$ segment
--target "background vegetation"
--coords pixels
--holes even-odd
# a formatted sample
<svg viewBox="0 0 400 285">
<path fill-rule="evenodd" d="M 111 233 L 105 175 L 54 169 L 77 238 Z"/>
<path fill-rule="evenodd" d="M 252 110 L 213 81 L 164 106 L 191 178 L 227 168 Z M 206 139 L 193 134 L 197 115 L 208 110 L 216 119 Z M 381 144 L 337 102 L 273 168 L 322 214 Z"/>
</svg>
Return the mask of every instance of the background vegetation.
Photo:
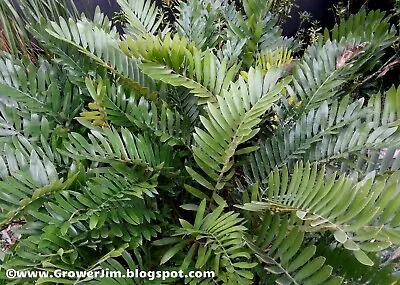
<svg viewBox="0 0 400 285">
<path fill-rule="evenodd" d="M 355 15 L 344 15 L 332 30 L 317 30 L 306 37 L 286 38 L 278 24 L 287 14 L 280 1 L 266 0 L 164 2 L 164 9 L 143 0 L 117 0 L 123 11 L 113 19 L 122 24 L 124 34 L 119 34 L 112 22 L 98 8 L 93 17 L 78 14 L 72 3 L 55 0 L 22 1 L 19 9 L 11 0 L 0 2 L 2 37 L 0 64 L 0 229 L 10 235 L 10 247 L 1 258 L 2 284 L 241 284 L 397 284 L 399 277 L 396 270 L 397 247 L 400 242 L 400 154 L 399 114 L 400 110 L 400 87 L 392 72 L 399 66 L 399 47 L 398 4 L 392 14 L 364 9 Z M 216 278 L 153 281 L 126 278 L 77 280 L 48 278 L 7 280 L 3 272 L 9 268 L 24 270 L 127 270 L 215 270 Z"/>
</svg>

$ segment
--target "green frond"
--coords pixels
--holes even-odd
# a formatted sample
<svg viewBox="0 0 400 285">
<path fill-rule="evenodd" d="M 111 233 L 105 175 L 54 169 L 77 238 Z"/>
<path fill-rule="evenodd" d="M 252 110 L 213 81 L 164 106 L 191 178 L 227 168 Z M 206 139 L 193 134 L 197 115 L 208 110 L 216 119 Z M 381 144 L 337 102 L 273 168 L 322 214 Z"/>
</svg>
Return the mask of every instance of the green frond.
<svg viewBox="0 0 400 285">
<path fill-rule="evenodd" d="M 360 13 L 354 14 L 344 21 L 342 21 L 338 24 L 336 24 L 330 34 L 327 28 L 324 32 L 324 36 L 325 40 L 340 42 L 344 39 L 349 42 L 353 39 L 361 38 L 363 42 L 366 41 L 373 45 L 388 44 L 392 40 L 395 35 L 394 27 L 389 24 L 390 16 L 386 16 L 386 12 L 377 10 L 378 11 L 370 11 L 367 15 L 367 10 L 363 9 Z"/>
<path fill-rule="evenodd" d="M 342 49 L 336 44 L 329 41 L 322 47 L 318 48 L 312 47 L 303 57 L 301 61 L 293 66 L 293 91 L 289 90 L 289 94 L 292 96 L 291 103 L 297 109 L 293 112 L 297 116 L 302 113 L 318 107 L 326 100 L 333 100 L 340 90 L 339 87 L 346 82 L 346 75 L 349 76 L 348 66 L 340 69 L 336 69 L 336 59 L 339 55 Z"/>
<path fill-rule="evenodd" d="M 229 84 L 235 77 L 238 71 L 238 66 L 228 66 L 226 60 L 219 61 L 217 57 L 209 50 L 202 52 L 195 47 L 193 42 L 189 44 L 185 38 L 180 38 L 177 34 L 172 38 L 168 33 L 162 41 L 156 37 L 147 36 L 134 40 L 129 37 L 121 45 L 122 50 L 129 56 L 141 60 L 140 67 L 143 72 L 152 78 L 174 86 L 182 86 L 188 88 L 196 96 L 200 97 L 199 104 L 203 104 L 209 101 L 214 101 L 216 96 L 229 86 Z"/>
<path fill-rule="evenodd" d="M 61 109 L 60 92 L 57 82 L 53 76 L 51 76 L 55 71 L 53 67 L 46 61 L 42 61 L 38 67 L 33 66 L 26 62 L 13 60 L 9 58 L 2 58 L 0 61 L 0 66 L 4 66 L 0 70 L 0 94 L 11 99 L 15 102 L 22 103 L 28 108 L 30 112 L 44 113 L 53 117 L 58 118 L 59 114 L 56 113 Z"/>
<path fill-rule="evenodd" d="M 52 126 L 50 126 L 50 122 L 45 117 L 30 113 L 25 110 L 21 110 L 16 104 L 12 104 L 0 102 L 0 137 L 3 137 L 0 140 L 0 144 L 8 138 L 12 136 L 18 135 L 22 135 L 26 137 L 37 137 L 41 134 L 47 134 Z"/>
<path fill-rule="evenodd" d="M 383 250 L 391 245 L 400 243 L 400 233 L 398 229 L 400 215 L 392 202 L 399 198 L 399 183 L 397 173 L 392 176 L 376 177 L 375 172 L 371 172 L 362 180 L 358 182 L 344 175 L 333 174 L 327 176 L 324 168 L 318 171 L 317 164 L 301 163 L 296 164 L 294 171 L 289 179 L 287 167 L 281 170 L 277 169 L 271 173 L 267 187 L 263 193 L 262 202 L 255 202 L 244 204 L 243 209 L 251 211 L 267 211 L 288 212 L 296 214 L 301 232 L 328 231 L 332 233 L 337 242 L 343 245 L 347 250 L 352 251 L 357 260 L 363 264 L 372 266 L 373 262 L 366 253 Z"/>
<path fill-rule="evenodd" d="M 397 265 L 400 253 L 400 87 L 388 84 L 389 75 L 398 64 L 396 59 L 398 32 L 390 23 L 393 19 L 379 11 L 361 12 L 344 20 L 313 42 L 319 29 L 310 30 L 313 41 L 306 50 L 296 50 L 300 43 L 284 37 L 279 24 L 294 4 L 294 0 L 205 0 L 181 1 L 116 0 L 123 10 L 110 20 L 97 7 L 93 16 L 78 16 L 73 4 L 65 6 L 66 0 L 2 0 L 0 6 L 0 118 L 0 284 L 188 284 L 192 285 L 309 284 L 395 284 L 400 280 Z M 7 278 L 6 269 L 51 274 L 56 270 L 96 272 L 100 270 L 117 271 L 111 279 L 98 276 L 62 277 Z M 149 273 L 147 278 L 123 276 L 129 270 Z M 186 274 L 197 271 L 211 275 L 194 278 Z M 163 277 L 162 272 L 179 272 L 177 276 Z"/>
<path fill-rule="evenodd" d="M 146 180 L 138 173 L 125 168 L 118 173 L 110 169 L 106 169 L 89 179 L 82 189 L 73 191 L 70 187 L 71 182 L 61 190 L 52 193 L 53 198 L 37 203 L 33 200 L 24 208 L 26 223 L 20 230 L 21 235 L 30 235 L 18 244 L 14 250 L 14 255 L 7 263 L 14 268 L 26 268 L 26 266 L 33 266 L 51 271 L 57 268 L 68 269 L 73 265 L 80 269 L 92 270 L 96 265 L 87 262 L 95 256 L 99 257 L 100 263 L 120 255 L 107 254 L 101 257 L 102 252 L 111 250 L 114 254 L 118 247 L 126 243 L 123 249 L 127 247 L 135 248 L 142 244 L 144 239 L 149 240 L 157 235 L 160 228 L 151 222 L 157 218 L 155 213 L 147 204 L 147 197 L 151 198 L 158 194 L 155 188 L 157 183 L 157 175 L 151 176 Z M 104 244 L 105 248 L 97 248 L 99 243 L 107 239 L 113 239 L 112 243 Z M 71 179 L 76 178 L 78 174 L 71 174 Z M 59 265 L 54 267 L 55 262 Z"/>
<path fill-rule="evenodd" d="M 344 248 L 331 246 L 329 239 L 323 239 L 316 244 L 317 248 L 317 254 L 323 255 L 326 259 L 326 264 L 328 264 L 337 270 L 338 275 L 343 276 L 346 282 L 357 285 L 368 284 L 386 285 L 387 284 L 396 284 L 400 281 L 400 277 L 396 273 L 396 259 L 391 260 L 391 256 L 387 258 L 382 256 L 383 254 L 376 256 L 371 256 L 374 262 L 374 266 L 367 266 L 359 263 L 359 261 L 355 258 L 353 254 Z M 346 267 L 341 265 L 346 264 Z"/>
<path fill-rule="evenodd" d="M 217 54 L 220 59 L 222 58 L 226 58 L 228 62 L 228 65 L 232 65 L 239 61 L 240 58 L 247 41 L 246 39 L 240 39 L 236 37 L 231 35 L 227 35 L 226 39 L 224 41 L 221 46 L 221 49 L 217 51 Z"/>
<path fill-rule="evenodd" d="M 59 122 L 66 121 L 71 121 L 74 115 L 76 115 L 82 105 L 82 98 L 76 97 L 77 90 L 68 80 L 65 75 L 61 75 L 60 69 L 54 66 L 46 60 L 40 59 L 36 67 L 25 60 L 16 60 L 9 57 L 0 58 L 0 65 L 5 67 L 0 69 L 0 94 L 4 97 L 9 98 L 13 102 L 17 102 L 27 109 L 22 108 L 22 110 L 47 116 L 52 118 Z M 63 98 L 61 94 L 66 94 Z"/>
<path fill-rule="evenodd" d="M 102 269 L 112 271 L 119 271 L 123 275 L 127 276 L 127 272 L 128 268 L 131 272 L 137 273 L 134 271 L 139 269 L 138 262 L 136 261 L 136 257 L 132 255 L 127 251 L 123 251 L 121 255 L 115 258 L 109 258 L 99 264 Z M 95 278 L 92 280 L 81 280 L 88 284 L 95 285 L 97 284 L 102 285 L 111 285 L 124 284 L 128 285 L 143 284 L 143 279 L 137 278 L 139 277 L 134 278 L 124 277 L 126 278 L 118 277 L 114 278 Z"/>
<path fill-rule="evenodd" d="M 274 50 L 281 47 L 286 47 L 290 44 L 288 40 L 283 37 L 281 29 L 277 25 L 278 18 L 269 12 L 272 2 L 273 1 L 265 0 L 254 0 L 249 1 L 244 1 L 243 4 L 245 12 L 245 16 L 235 10 L 233 6 L 224 10 L 224 16 L 227 22 L 228 29 L 227 32 L 229 37 L 230 33 L 234 37 L 242 40 L 246 40 L 246 44 L 243 46 L 244 48 L 241 52 L 246 66 L 248 67 L 252 66 L 255 59 L 253 55 L 264 50 Z"/>
<path fill-rule="evenodd" d="M 264 19 L 266 16 L 270 11 L 273 4 L 273 1 L 269 0 L 244 0 L 243 2 L 243 6 L 245 14 L 247 15 L 248 19 L 250 19 L 253 17 L 256 21 Z"/>
<path fill-rule="evenodd" d="M 190 247 L 189 252 L 183 263 L 180 267 L 181 270 L 197 269 L 198 270 L 214 270 L 216 275 L 214 279 L 216 282 L 221 281 L 227 284 L 252 284 L 253 275 L 249 269 L 253 268 L 257 264 L 246 261 L 250 258 L 248 250 L 244 246 L 244 232 L 243 219 L 239 218 L 239 214 L 232 211 L 224 213 L 226 202 L 222 200 L 219 206 L 207 214 L 206 211 L 206 200 L 204 199 L 200 204 L 198 208 L 194 223 L 190 223 L 184 219 L 180 219 L 181 228 L 177 229 L 175 235 L 184 237 L 178 242 L 173 239 L 162 239 L 154 242 L 155 245 L 175 245 L 165 252 L 161 260 L 161 264 L 166 263 L 176 255 L 178 251 L 185 247 Z M 200 284 L 212 284 L 211 280 L 205 283 L 204 280 L 198 280 L 204 282 Z M 186 282 L 192 281 L 192 284 L 199 284 L 187 278 Z"/>
<path fill-rule="evenodd" d="M 326 264 L 326 258 L 317 254 L 316 251 L 317 247 L 312 244 L 308 245 L 304 233 L 299 228 L 299 226 L 293 226 L 290 217 L 286 216 L 273 215 L 272 213 L 266 212 L 263 216 L 261 228 L 255 234 L 253 239 L 247 239 L 246 243 L 254 251 L 256 256 L 262 265 L 255 269 L 260 278 L 260 284 L 334 284 L 342 284 L 342 278 L 334 276 L 334 272 L 332 267 Z"/>
<path fill-rule="evenodd" d="M 396 39 L 395 30 L 391 28 L 387 18 L 384 20 L 384 13 L 378 12 L 370 12 L 367 16 L 365 11 L 354 16 L 350 16 L 349 20 L 335 27 L 332 33 L 332 42 L 328 34 L 326 34 L 326 42 L 321 46 L 310 46 L 299 63 L 294 65 L 293 74 L 294 78 L 293 83 L 294 90 L 291 92 L 293 105 L 300 109 L 292 112 L 300 114 L 318 106 L 325 100 L 330 100 L 341 93 L 344 83 L 349 82 L 357 77 L 357 74 L 369 71 L 375 66 L 378 61 L 384 54 L 384 49 L 391 45 Z M 353 33 L 347 33 L 347 37 L 342 37 L 345 33 L 346 29 L 352 29 L 353 24 L 359 28 Z M 356 88 L 359 85 L 355 84 L 352 89 Z"/>
<path fill-rule="evenodd" d="M 291 63 L 293 59 L 291 50 L 287 48 L 279 48 L 275 50 L 272 50 L 264 51 L 258 54 L 256 64 L 257 66 L 266 71 L 270 69 L 272 67 L 278 67 L 289 64 Z"/>
<path fill-rule="evenodd" d="M 223 92 L 221 96 L 217 96 L 217 103 L 208 103 L 207 108 L 208 117 L 199 116 L 204 128 L 196 128 L 194 138 L 196 145 L 192 147 L 193 154 L 197 164 L 215 183 L 204 182 L 208 180 L 187 166 L 186 168 L 190 175 L 198 182 L 205 187 L 212 190 L 219 190 L 223 188 L 225 184 L 233 175 L 235 171 L 234 167 L 233 158 L 235 154 L 247 153 L 249 149 L 237 149 L 240 145 L 252 138 L 256 135 L 259 129 L 255 128 L 261 121 L 260 117 L 279 99 L 279 95 L 282 90 L 290 81 L 290 77 L 283 79 L 278 83 L 282 75 L 282 71 L 278 69 L 270 69 L 263 78 L 261 70 L 250 69 L 248 85 L 241 76 L 237 83 L 232 83 L 229 89 Z"/>
<path fill-rule="evenodd" d="M 160 27 L 164 20 L 161 11 L 157 7 L 155 2 L 152 3 L 148 1 L 142 0 L 117 0 L 125 16 L 128 23 L 125 28 L 125 32 L 135 38 L 148 34 L 152 35 L 156 35 Z M 168 28 L 166 28 L 160 33 L 165 35 L 168 31 Z"/>
<path fill-rule="evenodd" d="M 178 5 L 179 16 L 174 23 L 178 34 L 182 37 L 184 37 L 190 42 L 194 42 L 196 47 L 200 50 L 204 50 L 208 48 L 213 48 L 217 45 L 220 34 L 223 27 L 217 21 L 220 16 L 220 10 L 227 1 L 221 0 L 214 1 L 206 0 L 196 0 L 189 3 L 181 2 L 179 6 Z"/>
<path fill-rule="evenodd" d="M 388 90 L 384 97 L 379 93 L 376 95 L 371 97 L 368 103 L 368 106 L 371 111 L 367 116 L 367 120 L 373 128 L 381 129 L 381 132 L 375 133 L 375 143 L 370 147 L 365 147 L 356 158 L 357 158 L 352 165 L 346 160 L 343 162 L 354 168 L 362 173 L 367 173 L 374 170 L 381 174 L 386 172 L 395 171 L 400 168 L 400 159 L 398 153 L 400 146 L 396 140 L 389 143 L 386 142 L 387 131 L 383 132 L 384 129 L 396 128 L 396 131 L 400 123 L 400 88 L 396 89 L 393 85 L 392 88 Z M 398 131 L 391 136 L 398 138 L 399 136 Z M 386 126 L 386 128 L 382 128 L 381 126 Z"/>
<path fill-rule="evenodd" d="M 13 153 L 11 148 L 6 146 L 4 158 L 0 160 L 2 168 L 1 173 L 3 179 L 0 183 L 1 191 L 0 203 L 2 210 L 0 217 L 0 228 L 3 228 L 13 221 L 21 218 L 32 205 L 40 203 L 40 198 L 49 194 L 60 191 L 69 186 L 72 180 L 65 180 L 59 177 L 55 167 L 48 158 L 40 159 L 37 153 L 33 151 L 27 158 L 20 152 Z"/>
<path fill-rule="evenodd" d="M 143 238 L 149 240 L 157 235 L 160 228 L 150 222 L 156 219 L 156 215 L 152 209 L 147 206 L 146 197 L 154 198 L 158 193 L 155 187 L 157 186 L 157 175 L 150 176 L 146 181 L 137 173 L 127 169 L 119 168 L 118 173 L 107 169 L 96 177 L 91 178 L 81 193 L 77 192 L 72 192 L 68 195 L 55 196 L 55 200 L 61 201 L 65 200 L 69 205 L 63 203 L 63 209 L 57 207 L 53 204 L 48 204 L 52 210 L 48 209 L 49 213 L 55 212 L 51 216 L 60 215 L 64 218 L 56 223 L 65 229 L 64 235 L 68 233 L 72 234 L 78 232 L 82 235 L 89 233 L 92 239 L 104 239 L 109 236 L 122 239 L 125 242 L 130 242 L 132 246 L 137 246 L 143 242 Z"/>
<path fill-rule="evenodd" d="M 51 132 L 49 123 L 45 118 L 32 115 L 31 121 L 30 119 L 25 117 L 20 119 L 24 121 L 24 131 L 14 131 L 0 138 L 0 177 L 4 179 L 16 171 L 24 168 L 30 160 L 30 155 L 35 152 L 41 160 L 49 160 L 50 162 L 58 167 L 68 167 L 71 163 L 70 158 L 60 155 L 56 150 L 60 145 L 61 138 L 66 135 L 66 130 L 61 127 L 55 127 Z"/>
<path fill-rule="evenodd" d="M 42 135 L 34 137 L 29 140 L 25 137 L 21 135 L 10 137 L 1 144 L 0 155 L 1 173 L 0 177 L 4 178 L 10 175 L 16 171 L 24 168 L 29 160 L 30 155 L 33 153 L 37 154 L 42 159 L 49 160 L 53 163 L 56 162 L 60 162 L 57 154 L 53 154 L 51 145 L 46 141 L 46 136 Z"/>
<path fill-rule="evenodd" d="M 147 132 L 158 137 L 161 142 L 167 142 L 170 146 L 179 145 L 184 145 L 188 143 L 190 139 L 190 130 L 191 128 L 189 118 L 185 118 L 175 109 L 164 105 L 158 108 L 156 102 L 147 101 L 143 96 L 139 99 L 135 99 L 135 95 L 131 90 L 120 87 L 119 88 L 107 81 L 100 79 L 95 82 L 87 78 L 85 82 L 93 101 L 88 104 L 88 109 L 80 113 L 80 117 L 75 118 L 84 125 L 90 128 L 85 122 L 89 122 L 94 126 L 108 126 L 112 122 L 112 126 L 120 126 L 132 129 L 136 131 Z"/>
<path fill-rule="evenodd" d="M 266 180 L 270 171 L 276 167 L 280 168 L 286 164 L 291 170 L 297 160 L 308 160 L 328 164 L 335 169 L 339 169 L 343 172 L 350 170 L 356 170 L 362 175 L 373 170 L 378 170 L 382 173 L 387 170 L 398 170 L 399 162 L 390 158 L 400 146 L 400 137 L 398 132 L 399 116 L 399 90 L 392 88 L 386 94 L 383 106 L 382 105 L 382 96 L 378 94 L 370 99 L 368 104 L 364 104 L 364 98 L 350 104 L 350 97 L 344 97 L 340 102 L 334 101 L 329 107 L 326 101 L 316 110 L 312 110 L 305 114 L 292 126 L 285 126 L 277 131 L 273 137 L 265 139 L 261 148 L 250 155 L 250 164 L 252 173 L 257 180 L 262 181 Z M 390 149 L 385 158 L 372 154 L 386 148 Z"/>
<path fill-rule="evenodd" d="M 139 67 L 134 59 L 128 57 L 120 50 L 119 45 L 121 41 L 115 28 L 110 30 L 101 26 L 99 27 L 85 18 L 83 18 L 75 22 L 71 18 L 67 21 L 60 17 L 60 24 L 51 21 L 51 27 L 45 30 L 55 38 L 71 45 L 90 58 L 97 64 L 105 68 L 123 80 L 140 94 L 150 94 L 158 91 L 158 88 L 151 79 L 139 71 Z M 104 17 L 98 10 L 99 17 Z"/>
<path fill-rule="evenodd" d="M 135 135 L 126 128 L 122 128 L 118 130 L 114 128 L 100 128 L 97 130 L 92 130 L 88 135 L 88 140 L 79 133 L 72 133 L 68 135 L 68 140 L 64 141 L 64 149 L 59 149 L 60 153 L 71 157 L 78 160 L 86 159 L 99 162 L 108 163 L 123 163 L 135 165 L 139 165 L 152 167 L 173 166 L 173 161 L 172 148 L 167 144 L 160 145 L 150 139 L 150 137 L 139 134 Z"/>
<path fill-rule="evenodd" d="M 176 107 L 180 114 L 181 114 L 185 117 L 189 118 L 192 125 L 190 130 L 193 131 L 193 126 L 196 125 L 199 120 L 199 115 L 202 110 L 201 106 L 198 105 L 199 98 L 192 95 L 189 90 L 183 87 L 175 87 L 171 86 L 171 88 L 168 92 L 171 103 Z"/>
<path fill-rule="evenodd" d="M 350 61 L 349 65 L 353 65 L 353 78 L 356 79 L 353 85 L 348 87 L 352 92 L 360 86 L 357 76 L 368 72 L 375 68 L 380 67 L 381 61 L 380 59 L 384 57 L 386 53 L 386 49 L 399 40 L 395 26 L 389 23 L 390 16 L 385 17 L 385 12 L 378 11 L 372 11 L 367 14 L 365 9 L 359 13 L 352 15 L 345 21 L 341 21 L 339 25 L 335 25 L 330 34 L 326 29 L 324 35 L 325 41 L 333 41 L 346 48 L 343 52 L 337 59 L 337 66 L 340 66 Z M 358 58 L 354 63 L 353 58 Z"/>
</svg>

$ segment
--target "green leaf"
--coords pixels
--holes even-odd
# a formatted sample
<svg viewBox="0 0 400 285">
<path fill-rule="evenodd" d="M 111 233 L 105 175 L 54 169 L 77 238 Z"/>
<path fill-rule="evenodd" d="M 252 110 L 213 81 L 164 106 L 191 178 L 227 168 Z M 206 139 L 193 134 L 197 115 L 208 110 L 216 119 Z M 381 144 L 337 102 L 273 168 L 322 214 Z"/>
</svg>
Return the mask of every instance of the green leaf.
<svg viewBox="0 0 400 285">
<path fill-rule="evenodd" d="M 337 241 L 341 243 L 345 243 L 347 240 L 347 235 L 344 231 L 340 230 L 338 230 L 334 232 L 334 236 Z"/>
<path fill-rule="evenodd" d="M 257 150 L 261 147 L 258 146 L 253 146 L 251 147 L 242 148 L 242 149 L 236 151 L 235 154 L 235 155 L 239 155 L 248 154 Z"/>
<path fill-rule="evenodd" d="M 189 167 L 187 166 L 185 166 L 186 169 L 190 176 L 196 181 L 203 186 L 211 190 L 215 190 L 214 189 L 213 185 L 209 182 L 202 176 Z"/>
<path fill-rule="evenodd" d="M 210 200 L 210 198 L 205 194 L 201 191 L 189 185 L 185 184 L 184 186 L 187 191 L 194 196 L 198 198 L 203 199 Z"/>
<path fill-rule="evenodd" d="M 169 237 L 154 241 L 151 243 L 156 246 L 162 246 L 167 245 L 174 244 L 182 240 L 181 238 L 172 237 Z"/>
<path fill-rule="evenodd" d="M 198 205 L 194 204 L 182 204 L 184 205 L 180 205 L 180 209 L 181 208 L 185 210 L 193 211 L 197 211 L 198 207 Z"/>
<path fill-rule="evenodd" d="M 189 230 L 194 229 L 194 226 L 185 220 L 183 219 L 179 219 L 179 221 L 182 227 Z"/>
<path fill-rule="evenodd" d="M 90 217 L 89 225 L 89 229 L 92 230 L 95 228 L 96 228 L 97 224 L 98 224 L 99 218 L 96 214 L 92 214 Z"/>
<path fill-rule="evenodd" d="M 199 229 L 203 220 L 205 210 L 206 206 L 206 199 L 203 199 L 200 204 L 197 210 L 196 217 L 195 216 L 194 228 Z"/>
<path fill-rule="evenodd" d="M 189 243 L 191 241 L 185 240 L 180 242 L 171 248 L 167 251 L 165 253 L 161 259 L 160 264 L 160 265 L 164 264 L 170 260 L 173 257 Z"/>
<path fill-rule="evenodd" d="M 361 250 L 356 250 L 354 251 L 353 251 L 355 256 L 359 262 L 365 265 L 369 266 L 373 266 L 374 264 L 374 262 L 369 258 L 367 254 L 366 254 Z"/>
</svg>

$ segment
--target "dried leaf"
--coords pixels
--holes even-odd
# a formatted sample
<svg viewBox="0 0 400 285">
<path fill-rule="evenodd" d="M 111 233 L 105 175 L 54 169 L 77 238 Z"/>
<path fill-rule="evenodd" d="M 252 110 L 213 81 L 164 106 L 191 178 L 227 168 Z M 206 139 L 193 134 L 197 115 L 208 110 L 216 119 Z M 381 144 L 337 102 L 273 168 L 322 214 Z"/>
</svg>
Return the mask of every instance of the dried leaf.
<svg viewBox="0 0 400 285">
<path fill-rule="evenodd" d="M 399 65 L 400 65 L 400 60 L 399 60 L 392 62 L 382 68 L 380 73 L 378 74 L 377 78 L 383 77 L 386 73 L 396 66 Z"/>
<path fill-rule="evenodd" d="M 338 69 L 342 67 L 351 59 L 356 55 L 362 52 L 364 49 L 368 44 L 368 42 L 364 42 L 362 43 L 349 49 L 345 49 L 343 53 L 337 58 L 336 64 L 336 68 Z"/>
</svg>

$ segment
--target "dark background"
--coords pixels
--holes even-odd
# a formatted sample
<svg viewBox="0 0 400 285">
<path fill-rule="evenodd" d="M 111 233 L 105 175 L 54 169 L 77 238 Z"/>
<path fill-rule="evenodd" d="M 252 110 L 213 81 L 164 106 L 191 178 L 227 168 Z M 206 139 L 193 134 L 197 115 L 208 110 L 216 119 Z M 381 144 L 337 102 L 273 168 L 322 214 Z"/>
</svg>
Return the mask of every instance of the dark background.
<svg viewBox="0 0 400 285">
<path fill-rule="evenodd" d="M 299 12 L 306 11 L 310 13 L 313 20 L 319 21 L 322 27 L 332 28 L 335 23 L 334 13 L 332 7 L 340 1 L 338 0 L 296 0 L 297 7 L 292 9 L 291 16 L 283 25 L 284 35 L 289 36 L 294 36 L 300 24 Z M 115 12 L 119 11 L 119 6 L 115 0 L 73 0 L 80 12 L 86 11 L 92 14 L 97 6 L 98 4 L 102 10 L 110 19 Z M 350 12 L 355 13 L 363 7 L 370 9 L 379 9 L 389 11 L 393 7 L 395 0 L 343 0 L 342 3 L 350 8 Z M 156 0 L 157 4 L 161 6 L 161 0 Z"/>
</svg>

